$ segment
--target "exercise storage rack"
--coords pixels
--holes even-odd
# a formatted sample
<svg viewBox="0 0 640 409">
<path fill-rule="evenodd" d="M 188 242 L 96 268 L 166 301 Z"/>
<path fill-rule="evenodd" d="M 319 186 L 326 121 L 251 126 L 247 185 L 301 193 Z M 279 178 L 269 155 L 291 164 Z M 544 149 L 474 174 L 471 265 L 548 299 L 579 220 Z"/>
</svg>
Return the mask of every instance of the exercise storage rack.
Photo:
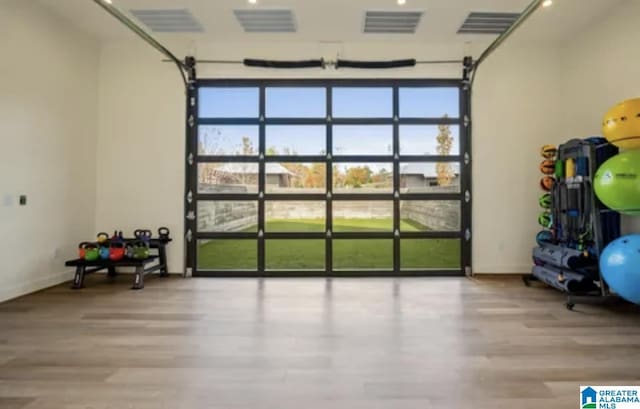
<svg viewBox="0 0 640 409">
<path fill-rule="evenodd" d="M 606 208 L 595 195 L 593 184 L 593 177 L 601 164 L 618 153 L 618 149 L 601 138 L 573 139 L 558 147 L 556 181 L 551 192 L 551 240 L 539 240 L 538 246 L 533 249 L 533 258 L 534 264 L 531 275 L 523 277 L 527 286 L 532 280 L 541 281 L 567 294 L 566 307 L 571 310 L 578 303 L 598 303 L 610 298 L 609 289 L 603 279 L 598 266 L 600 256 L 606 245 L 620 236 L 620 214 Z"/>
</svg>

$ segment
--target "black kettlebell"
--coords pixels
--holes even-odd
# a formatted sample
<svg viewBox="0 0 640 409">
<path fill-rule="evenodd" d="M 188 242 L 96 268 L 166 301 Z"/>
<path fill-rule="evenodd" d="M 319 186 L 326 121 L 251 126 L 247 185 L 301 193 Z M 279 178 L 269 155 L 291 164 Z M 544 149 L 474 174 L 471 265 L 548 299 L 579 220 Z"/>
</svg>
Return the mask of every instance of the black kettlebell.
<svg viewBox="0 0 640 409">
<path fill-rule="evenodd" d="M 160 227 L 158 230 L 158 235 L 161 240 L 165 240 L 169 239 L 170 235 L 170 230 L 166 227 Z"/>
</svg>

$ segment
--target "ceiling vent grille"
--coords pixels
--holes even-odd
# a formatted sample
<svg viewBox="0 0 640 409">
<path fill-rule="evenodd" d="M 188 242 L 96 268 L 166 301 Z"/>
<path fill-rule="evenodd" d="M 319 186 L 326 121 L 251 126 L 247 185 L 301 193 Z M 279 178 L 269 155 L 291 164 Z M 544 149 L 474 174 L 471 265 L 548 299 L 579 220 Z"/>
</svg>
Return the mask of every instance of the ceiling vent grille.
<svg viewBox="0 0 640 409">
<path fill-rule="evenodd" d="M 393 11 L 366 11 L 364 29 L 364 33 L 389 34 L 414 34 L 421 19 L 423 13 L 420 11 L 405 11 L 401 12 Z"/>
<path fill-rule="evenodd" d="M 235 15 L 245 32 L 252 33 L 295 33 L 297 30 L 294 15 L 292 11 L 288 9 L 244 9 L 240 10 L 234 10 Z"/>
<path fill-rule="evenodd" d="M 519 17 L 520 13 L 508 13 L 486 12 L 471 12 L 458 31 L 458 34 L 500 34 L 507 30 Z"/>
<path fill-rule="evenodd" d="M 167 33 L 185 33 L 204 32 L 203 27 L 187 9 L 133 9 L 129 12 L 154 32 Z"/>
</svg>

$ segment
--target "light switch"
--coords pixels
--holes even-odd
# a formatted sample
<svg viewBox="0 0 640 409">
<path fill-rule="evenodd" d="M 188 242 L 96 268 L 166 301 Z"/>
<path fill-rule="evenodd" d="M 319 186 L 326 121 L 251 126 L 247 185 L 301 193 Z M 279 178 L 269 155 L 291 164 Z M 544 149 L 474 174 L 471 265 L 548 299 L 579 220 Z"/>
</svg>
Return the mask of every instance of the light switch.
<svg viewBox="0 0 640 409">
<path fill-rule="evenodd" d="M 11 207 L 13 204 L 13 199 L 12 195 L 8 194 L 4 194 L 2 200 L 2 206 L 5 207 Z"/>
<path fill-rule="evenodd" d="M 25 195 L 20 195 L 19 200 L 20 207 L 21 206 L 25 206 L 27 203 L 27 196 Z"/>
</svg>

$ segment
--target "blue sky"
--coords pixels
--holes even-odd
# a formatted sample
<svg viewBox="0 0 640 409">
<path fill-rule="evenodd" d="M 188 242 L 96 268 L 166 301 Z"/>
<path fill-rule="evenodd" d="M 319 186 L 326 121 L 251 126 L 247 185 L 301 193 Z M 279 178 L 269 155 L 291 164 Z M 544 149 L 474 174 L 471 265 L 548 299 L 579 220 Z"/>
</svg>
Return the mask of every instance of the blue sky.
<svg viewBox="0 0 640 409">
<path fill-rule="evenodd" d="M 305 88 L 266 88 L 266 117 L 289 118 L 322 118 L 326 116 L 326 89 L 321 87 Z M 344 118 L 366 118 L 371 117 L 390 118 L 393 113 L 392 88 L 362 88 L 334 87 L 333 91 L 333 116 Z M 211 118 L 257 118 L 259 114 L 259 88 L 201 88 L 200 93 L 200 116 Z M 334 141 L 334 155 L 391 155 L 392 137 L 392 126 L 371 125 L 345 126 L 335 125 L 333 129 Z M 450 117 L 458 117 L 458 90 L 454 88 L 399 88 L 401 118 L 439 118 L 446 114 Z M 326 151 L 325 127 L 321 125 L 305 126 L 266 126 L 267 148 L 275 148 L 280 155 L 287 149 L 300 155 L 319 155 Z M 258 146 L 258 126 L 200 126 L 200 143 L 206 148 L 200 154 L 234 154 L 241 151 L 241 137 L 249 137 L 256 150 Z M 400 129 L 400 154 L 436 154 L 437 126 L 415 126 L 403 125 Z M 459 130 L 457 126 L 451 126 L 454 145 L 451 154 L 459 153 Z"/>
<path fill-rule="evenodd" d="M 339 118 L 369 118 L 373 117 L 388 118 L 393 116 L 392 88 L 365 88 L 333 87 L 333 116 Z M 324 118 L 326 114 L 326 88 L 277 88 L 266 88 L 266 117 L 313 118 Z M 259 114 L 259 88 L 222 88 L 201 88 L 199 96 L 200 117 L 213 118 L 257 118 Z M 399 88 L 400 106 L 400 117 L 430 118 L 439 118 L 446 114 L 450 117 L 459 117 L 459 101 L 457 88 Z"/>
</svg>

